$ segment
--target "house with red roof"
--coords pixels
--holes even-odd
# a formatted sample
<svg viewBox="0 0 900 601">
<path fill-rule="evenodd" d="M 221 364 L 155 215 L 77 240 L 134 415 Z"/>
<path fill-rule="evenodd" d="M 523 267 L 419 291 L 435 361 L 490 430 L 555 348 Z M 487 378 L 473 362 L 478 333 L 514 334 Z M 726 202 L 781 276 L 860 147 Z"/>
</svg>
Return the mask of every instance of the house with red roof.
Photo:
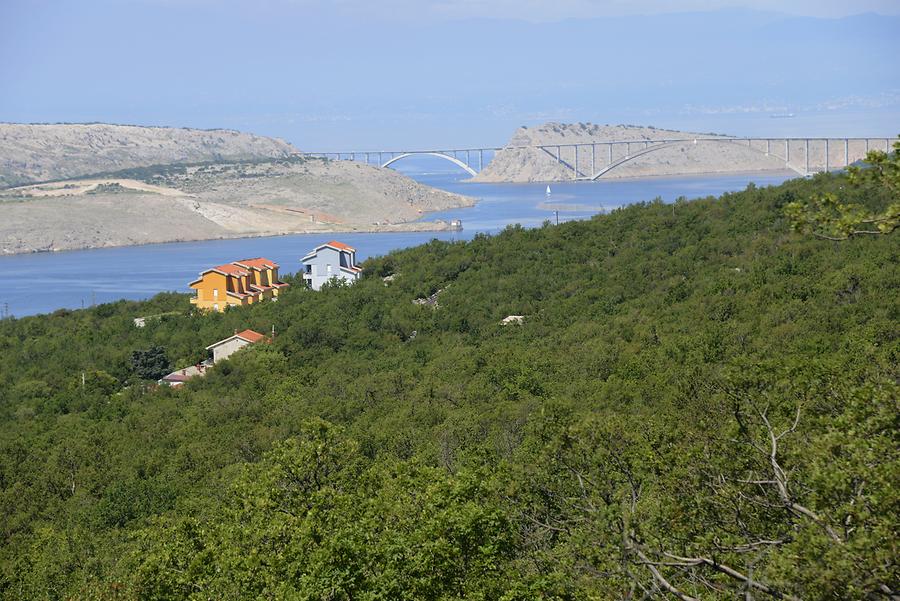
<svg viewBox="0 0 900 601">
<path fill-rule="evenodd" d="M 363 269 L 356 264 L 356 249 L 339 241 L 331 241 L 318 246 L 300 260 L 303 265 L 302 273 L 305 283 L 314 290 L 319 290 L 327 281 L 344 281 L 348 283 L 353 283 L 360 278 Z"/>
<path fill-rule="evenodd" d="M 191 299 L 191 303 L 204 310 L 222 311 L 229 306 L 242 306 L 269 299 L 275 300 L 280 292 L 289 285 L 279 280 L 278 271 L 279 265 L 265 258 L 259 257 L 220 265 L 201 272 L 199 278 L 188 285 L 197 291 L 197 295 Z"/>
<path fill-rule="evenodd" d="M 265 336 L 248 328 L 240 332 L 235 331 L 233 335 L 206 347 L 206 351 L 212 351 L 213 358 L 205 360 L 201 363 L 174 371 L 157 381 L 159 385 L 167 385 L 173 387 L 181 386 L 191 378 L 205 375 L 207 369 L 217 362 L 227 358 L 235 352 L 248 345 L 263 341 L 271 341 Z"/>
<path fill-rule="evenodd" d="M 264 335 L 249 329 L 247 329 L 224 339 L 205 347 L 207 351 L 212 351 L 214 364 L 228 357 L 235 352 L 248 345 L 262 341 L 267 340 Z"/>
</svg>

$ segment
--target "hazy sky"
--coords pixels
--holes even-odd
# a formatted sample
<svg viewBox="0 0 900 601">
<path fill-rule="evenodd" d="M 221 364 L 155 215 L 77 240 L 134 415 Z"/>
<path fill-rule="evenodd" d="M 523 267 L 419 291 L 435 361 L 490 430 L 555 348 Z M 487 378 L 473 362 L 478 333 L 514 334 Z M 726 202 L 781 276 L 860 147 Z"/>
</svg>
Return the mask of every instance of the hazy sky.
<svg viewBox="0 0 900 601">
<path fill-rule="evenodd" d="M 426 147 L 503 144 L 516 126 L 551 120 L 637 123 L 709 131 L 779 135 L 895 135 L 900 128 L 900 1 L 769 0 L 359 0 L 0 0 L 0 120 L 18 122 L 96 121 L 200 127 L 226 127 L 279 136 L 307 149 Z M 771 119 L 777 113 L 795 113 L 794 119 Z"/>
<path fill-rule="evenodd" d="M 648 15 L 694 11 L 708 11 L 729 8 L 751 8 L 757 10 L 774 11 L 801 16 L 838 17 L 868 12 L 876 12 L 888 15 L 900 15 L 900 3 L 896 0 L 792 0 L 757 0 L 753 2 L 738 0 L 385 0 L 381 2 L 368 2 L 364 0 L 339 0 L 327 3 L 314 0 L 282 0 L 299 5 L 315 6 L 322 9 L 324 5 L 330 5 L 331 10 L 338 9 L 346 13 L 372 12 L 392 18 L 409 18 L 411 14 L 421 18 L 517 18 L 538 21 L 615 16 Z M 268 4 L 280 4 L 277 0 Z"/>
</svg>

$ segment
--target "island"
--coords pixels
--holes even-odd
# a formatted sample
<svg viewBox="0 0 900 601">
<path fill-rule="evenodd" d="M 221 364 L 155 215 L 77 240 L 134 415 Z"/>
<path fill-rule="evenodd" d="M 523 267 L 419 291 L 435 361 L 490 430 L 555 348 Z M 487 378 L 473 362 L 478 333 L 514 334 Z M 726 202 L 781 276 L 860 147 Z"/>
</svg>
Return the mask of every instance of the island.
<svg viewBox="0 0 900 601">
<path fill-rule="evenodd" d="M 0 193 L 0 254 L 10 254 L 145 244 L 151 243 L 322 232 L 437 231 L 454 229 L 457 225 L 447 221 L 422 219 L 430 212 L 474 205 L 474 199 L 424 186 L 395 171 L 358 163 L 305 157 L 285 142 L 236 132 L 101 125 L 63 125 L 41 126 L 0 125 L 0 181 L 8 184 Z"/>
<path fill-rule="evenodd" d="M 635 125 L 600 125 L 589 123 L 570 124 L 552 122 L 536 127 L 522 126 L 515 132 L 506 146 L 497 152 L 492 161 L 470 181 L 485 183 L 511 183 L 569 181 L 573 179 L 574 150 L 570 146 L 606 142 L 639 142 L 631 147 L 632 152 L 642 149 L 640 143 L 671 139 L 685 139 L 689 141 L 636 157 L 602 175 L 603 179 L 703 174 L 708 173 L 734 173 L 764 171 L 783 172 L 789 170 L 784 161 L 773 154 L 766 154 L 765 149 L 724 142 L 729 136 L 719 134 L 690 132 Z M 582 151 L 578 159 L 579 176 L 589 175 L 591 169 L 591 153 Z M 593 161 L 596 168 L 608 164 L 607 146 L 599 147 Z M 613 160 L 621 159 L 629 150 L 625 144 L 615 145 Z M 692 143 L 696 139 L 722 138 L 723 143 Z M 560 146 L 561 156 L 557 159 L 555 146 Z"/>
</svg>

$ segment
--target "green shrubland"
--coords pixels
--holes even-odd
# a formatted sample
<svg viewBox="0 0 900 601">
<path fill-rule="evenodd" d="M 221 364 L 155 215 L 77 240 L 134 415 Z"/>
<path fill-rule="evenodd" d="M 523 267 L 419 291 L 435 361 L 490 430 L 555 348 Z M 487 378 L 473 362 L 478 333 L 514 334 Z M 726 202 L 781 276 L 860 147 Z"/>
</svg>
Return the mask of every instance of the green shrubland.
<svg viewBox="0 0 900 601">
<path fill-rule="evenodd" d="M 298 281 L 276 302 L 206 316 L 190 313 L 186 295 L 164 294 L 144 303 L 126 302 L 0 322 L 0 592 L 7 599 L 465 599 L 772 598 L 835 599 L 887 598 L 898 589 L 898 360 L 900 356 L 900 235 L 857 236 L 840 243 L 792 232 L 785 208 L 815 195 L 832 194 L 867 207 L 890 203 L 889 192 L 829 175 L 674 205 L 651 201 L 592 219 L 528 230 L 514 227 L 464 243 L 434 242 L 367 261 L 363 281 L 309 292 Z M 203 359 L 205 346 L 245 327 L 268 333 L 275 326 L 275 341 L 247 348 L 179 389 L 159 388 L 142 378 L 166 362 L 182 367 Z M 134 316 L 159 315 L 143 328 L 133 327 Z M 522 325 L 499 325 L 507 315 L 524 315 Z M 438 292 L 436 307 L 411 302 Z"/>
</svg>

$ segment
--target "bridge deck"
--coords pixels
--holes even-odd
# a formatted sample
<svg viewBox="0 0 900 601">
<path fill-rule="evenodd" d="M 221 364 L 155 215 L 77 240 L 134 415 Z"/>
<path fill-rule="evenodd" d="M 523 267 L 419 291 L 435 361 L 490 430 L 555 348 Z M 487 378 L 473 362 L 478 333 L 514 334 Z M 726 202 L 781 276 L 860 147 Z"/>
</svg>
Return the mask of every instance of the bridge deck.
<svg viewBox="0 0 900 601">
<path fill-rule="evenodd" d="M 783 161 L 785 167 L 803 175 L 845 167 L 865 157 L 870 150 L 883 150 L 890 153 L 892 137 L 740 137 L 718 136 L 622 140 L 610 140 L 532 145 L 511 145 L 500 147 L 472 147 L 419 150 L 373 150 L 302 152 L 298 155 L 340 160 L 357 160 L 358 156 L 368 164 L 376 163 L 383 168 L 401 160 L 415 155 L 429 155 L 447 160 L 474 176 L 486 166 L 485 154 L 517 150 L 537 150 L 572 172 L 572 180 L 595 180 L 612 170 L 641 156 L 678 145 L 705 143 L 727 143 L 743 145 L 752 150 Z M 598 162 L 597 147 L 607 150 L 605 160 Z"/>
</svg>

